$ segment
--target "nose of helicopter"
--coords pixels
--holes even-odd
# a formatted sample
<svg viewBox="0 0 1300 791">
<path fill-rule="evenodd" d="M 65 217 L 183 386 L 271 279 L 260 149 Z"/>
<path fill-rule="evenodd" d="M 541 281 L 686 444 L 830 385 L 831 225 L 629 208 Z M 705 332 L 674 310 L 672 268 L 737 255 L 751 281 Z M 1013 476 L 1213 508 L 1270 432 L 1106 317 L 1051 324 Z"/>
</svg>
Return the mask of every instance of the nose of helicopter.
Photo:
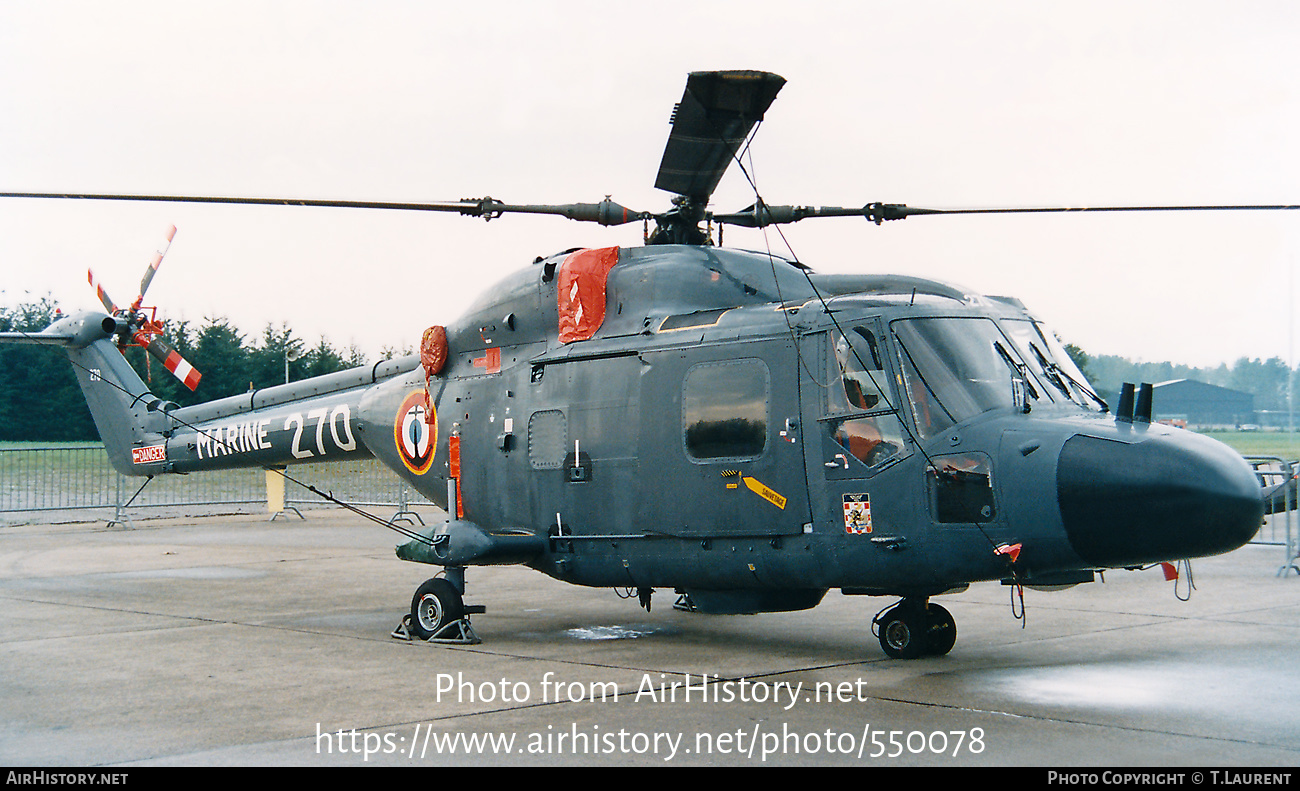
<svg viewBox="0 0 1300 791">
<path fill-rule="evenodd" d="M 1176 429 L 1173 433 L 1146 436 L 1141 442 L 1129 442 L 1079 435 L 1067 440 L 1059 456 L 1057 471 L 1058 500 L 1066 534 L 1076 553 L 1088 563 L 1112 567 L 1140 565 L 1160 561 L 1215 555 L 1235 549 L 1250 540 L 1262 525 L 1263 503 L 1260 484 L 1245 461 L 1227 446 L 1197 434 Z"/>
</svg>

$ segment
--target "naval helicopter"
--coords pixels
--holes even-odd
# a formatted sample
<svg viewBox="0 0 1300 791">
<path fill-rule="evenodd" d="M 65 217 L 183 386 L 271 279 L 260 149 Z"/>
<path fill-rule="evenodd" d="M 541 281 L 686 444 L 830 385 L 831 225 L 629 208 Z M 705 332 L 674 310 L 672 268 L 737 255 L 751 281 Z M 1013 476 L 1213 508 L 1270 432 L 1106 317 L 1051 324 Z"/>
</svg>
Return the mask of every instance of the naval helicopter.
<svg viewBox="0 0 1300 791">
<path fill-rule="evenodd" d="M 1093 581 L 1101 572 L 1226 553 L 1246 543 L 1260 527 L 1265 502 L 1259 480 L 1239 454 L 1208 437 L 1152 423 L 1151 388 L 1126 384 L 1114 411 L 1094 390 L 1049 326 L 1019 301 L 910 275 L 820 274 L 796 258 L 714 244 L 724 225 L 758 228 L 817 217 L 861 217 L 877 225 L 918 215 L 1072 209 L 938 210 L 875 202 L 859 207 L 775 206 L 761 201 L 731 215 L 709 211 L 709 198 L 786 81 L 760 71 L 693 72 L 677 105 L 655 186 L 674 195 L 667 212 L 637 212 L 611 201 L 556 205 L 510 204 L 491 198 L 425 203 L 97 194 L 3 193 L 0 197 L 298 205 L 446 212 L 491 219 L 510 213 L 548 214 L 605 225 L 644 224 L 645 246 L 569 250 L 539 258 L 486 291 L 457 321 L 426 330 L 418 354 L 186 407 L 157 398 L 122 356 L 123 347 L 141 345 L 193 389 L 201 376 L 161 339 L 162 326 L 143 301 L 156 261 L 131 306 L 121 309 L 89 275 L 106 310 L 68 316 L 39 333 L 8 333 L 3 340 L 65 347 L 113 466 L 124 475 L 150 476 L 242 467 L 284 470 L 295 464 L 373 456 L 447 513 L 447 521 L 419 531 L 385 522 L 409 539 L 395 548 L 399 559 L 443 568 L 415 591 L 401 630 L 424 641 L 477 641 L 468 617 L 485 611 L 464 601 L 471 566 L 519 564 L 574 585 L 631 591 L 647 610 L 656 591 L 673 590 L 676 609 L 694 613 L 739 614 L 810 610 L 830 592 L 894 599 L 870 623 L 884 653 L 900 660 L 947 655 L 956 642 L 956 621 L 935 598 L 986 581 L 1053 590 Z M 1290 209 L 1254 207 L 1103 207 L 1087 211 Z"/>
</svg>

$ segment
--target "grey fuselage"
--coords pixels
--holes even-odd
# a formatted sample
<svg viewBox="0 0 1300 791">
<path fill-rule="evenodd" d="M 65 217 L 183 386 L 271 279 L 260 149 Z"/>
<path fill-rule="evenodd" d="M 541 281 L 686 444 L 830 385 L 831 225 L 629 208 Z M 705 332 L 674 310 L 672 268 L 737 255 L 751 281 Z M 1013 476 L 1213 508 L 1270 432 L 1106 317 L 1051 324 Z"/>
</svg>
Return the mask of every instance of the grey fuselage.
<svg viewBox="0 0 1300 791">
<path fill-rule="evenodd" d="M 1052 335 L 1015 300 L 982 297 L 952 286 L 907 277 L 808 274 L 781 258 L 720 248 L 668 245 L 620 250 L 604 285 L 604 316 L 588 339 L 560 343 L 557 285 L 566 254 L 539 261 L 496 285 L 448 330 L 447 364 L 427 382 L 435 416 L 425 415 L 426 375 L 416 356 L 181 409 L 159 403 L 131 373 L 90 317 L 66 320 L 65 341 L 116 466 L 132 475 L 280 465 L 374 455 L 440 507 L 474 546 L 443 565 L 520 562 L 564 581 L 591 586 L 681 589 L 740 611 L 812 607 L 832 587 L 851 593 L 923 597 L 1011 575 L 1012 546 L 1019 579 L 1050 585 L 1081 581 L 1090 570 L 1215 554 L 1243 544 L 1258 527 L 1262 507 L 1258 484 L 1245 462 L 1225 446 L 1179 429 L 1112 418 L 1093 398 Z M 457 504 L 447 499 L 458 442 Z M 126 384 L 110 391 L 101 380 L 107 369 Z M 417 552 L 407 558 L 440 563 L 439 557 Z"/>
<path fill-rule="evenodd" d="M 361 403 L 362 436 L 373 452 L 430 498 L 446 506 L 449 434 L 459 436 L 462 519 L 486 530 L 545 536 L 545 548 L 526 563 L 557 578 L 584 585 L 712 591 L 781 591 L 773 600 L 745 606 L 774 609 L 810 606 L 830 587 L 860 593 L 923 596 L 1010 575 L 1008 558 L 996 548 L 1019 544 L 1021 576 L 1051 584 L 1075 571 L 1224 552 L 1247 540 L 1258 526 L 1258 483 L 1238 455 L 1217 443 L 1165 426 L 1116 421 L 1042 366 L 1022 360 L 1039 352 L 1014 336 L 1039 326 L 1015 300 L 986 299 L 943 284 L 890 276 L 808 276 L 782 259 L 716 248 L 667 246 L 623 250 L 607 281 L 605 319 L 592 339 L 558 344 L 555 270 L 564 256 L 541 261 L 495 287 L 450 330 L 451 360 L 430 386 L 437 412 L 436 456 L 424 475 L 412 473 L 384 433 L 394 430 L 396 405 L 424 385 L 420 370 L 370 389 Z M 982 403 L 922 428 L 916 372 L 898 338 L 899 323 L 930 319 L 977 323 L 998 330 L 1029 391 L 1015 391 L 1016 367 L 995 363 Z M 846 399 L 846 370 L 871 355 L 864 382 L 880 390 L 872 404 Z M 1107 502 L 1140 498 L 1121 520 L 1104 511 Z M 1080 490 L 1078 477 L 1107 483 L 1097 494 Z M 711 427 L 722 435 L 715 443 L 694 431 Z M 1181 465 L 1173 481 L 1160 476 L 1170 463 Z M 871 438 L 845 436 L 854 425 Z"/>
</svg>

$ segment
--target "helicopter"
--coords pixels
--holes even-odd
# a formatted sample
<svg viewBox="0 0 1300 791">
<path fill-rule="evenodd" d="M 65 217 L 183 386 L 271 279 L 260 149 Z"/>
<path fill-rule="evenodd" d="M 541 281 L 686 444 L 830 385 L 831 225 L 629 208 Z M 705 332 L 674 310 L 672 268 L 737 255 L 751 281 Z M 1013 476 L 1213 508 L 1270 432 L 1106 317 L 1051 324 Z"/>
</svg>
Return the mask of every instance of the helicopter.
<svg viewBox="0 0 1300 791">
<path fill-rule="evenodd" d="M 911 275 L 819 274 L 796 258 L 720 246 L 723 226 L 760 228 L 818 217 L 861 217 L 877 225 L 918 215 L 1076 209 L 936 210 L 881 203 L 846 207 L 753 205 L 735 214 L 711 213 L 708 200 L 786 81 L 762 71 L 692 72 L 676 108 L 655 186 L 675 196 L 665 213 L 633 211 L 612 201 L 555 205 L 508 204 L 492 198 L 426 203 L 96 194 L 0 193 L 0 197 L 292 205 L 446 212 L 491 219 L 510 213 L 549 214 L 608 226 L 643 223 L 645 246 L 569 250 L 539 258 L 486 291 L 457 321 L 426 330 L 417 354 L 183 408 L 154 396 L 120 351 L 141 345 L 193 389 L 199 374 L 159 338 L 162 326 L 142 303 L 155 263 L 130 308 L 121 308 L 91 279 L 106 310 L 65 317 L 38 334 L 6 333 L 0 340 L 65 347 L 113 466 L 124 475 L 149 476 L 245 467 L 283 470 L 295 464 L 373 456 L 447 513 L 447 522 L 417 531 L 385 523 L 410 539 L 396 548 L 397 558 L 444 569 L 416 589 L 401 631 L 425 641 L 477 642 L 468 617 L 485 609 L 464 603 L 469 566 L 520 564 L 573 585 L 629 591 L 648 611 L 655 591 L 673 590 L 678 611 L 718 614 L 800 611 L 816 607 L 828 593 L 898 599 L 872 618 L 872 629 L 889 658 L 945 656 L 956 644 L 956 620 L 934 598 L 984 581 L 1051 590 L 1091 582 L 1107 569 L 1132 569 L 1231 551 L 1253 538 L 1265 513 L 1262 484 L 1239 454 L 1211 438 L 1152 422 L 1151 385 L 1125 385 L 1114 411 L 1094 390 L 1051 328 L 1018 301 Z M 1096 207 L 1087 211 L 1291 209 L 1295 206 Z"/>
</svg>

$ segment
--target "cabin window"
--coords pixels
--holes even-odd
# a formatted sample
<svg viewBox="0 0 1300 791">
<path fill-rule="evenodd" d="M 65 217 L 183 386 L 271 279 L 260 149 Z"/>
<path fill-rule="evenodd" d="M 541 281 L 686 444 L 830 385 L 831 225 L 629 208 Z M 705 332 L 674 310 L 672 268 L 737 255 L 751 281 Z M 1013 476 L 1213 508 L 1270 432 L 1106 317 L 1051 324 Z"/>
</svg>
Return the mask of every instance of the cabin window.
<svg viewBox="0 0 1300 791">
<path fill-rule="evenodd" d="M 768 420 L 769 378 L 766 366 L 760 360 L 741 360 L 732 362 L 698 364 L 686 373 L 683 389 L 683 425 L 685 448 L 690 458 L 703 460 L 753 458 L 763 454 L 766 445 Z"/>
</svg>

